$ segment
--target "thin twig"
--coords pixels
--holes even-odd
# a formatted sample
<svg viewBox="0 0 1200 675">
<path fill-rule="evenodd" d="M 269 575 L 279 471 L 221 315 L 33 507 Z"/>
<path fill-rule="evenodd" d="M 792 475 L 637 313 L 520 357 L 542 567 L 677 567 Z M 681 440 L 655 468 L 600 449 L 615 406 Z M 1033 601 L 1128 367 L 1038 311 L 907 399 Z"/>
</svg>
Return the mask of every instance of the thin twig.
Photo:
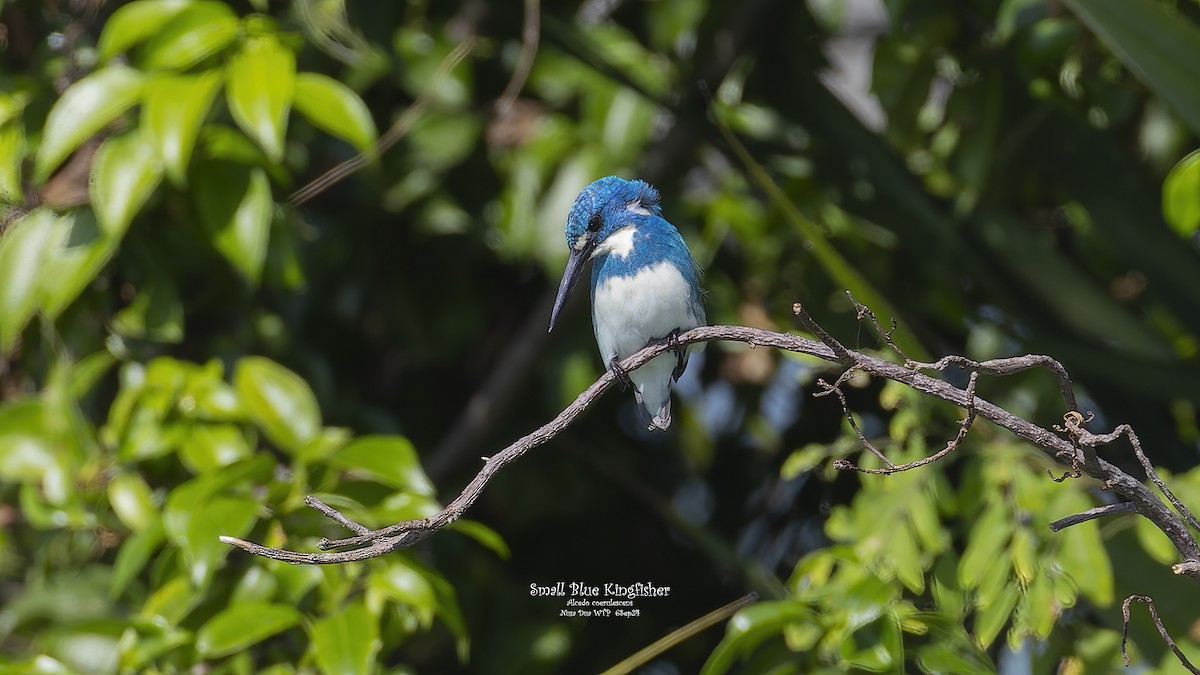
<svg viewBox="0 0 1200 675">
<path fill-rule="evenodd" d="M 1164 641 L 1175 654 L 1183 666 L 1196 675 L 1200 675 L 1200 670 L 1190 662 L 1176 644 L 1163 624 L 1158 614 L 1152 598 L 1142 595 L 1131 595 L 1125 599 L 1122 606 L 1123 620 L 1121 651 L 1126 667 L 1130 665 L 1129 657 L 1127 651 L 1127 637 L 1130 620 L 1130 603 L 1135 600 L 1145 603 L 1148 607 L 1153 621 Z"/>
<path fill-rule="evenodd" d="M 804 327 L 814 334 L 838 356 L 838 361 L 844 364 L 849 365 L 855 361 L 849 350 L 831 335 L 810 316 L 800 303 L 794 303 L 792 310 Z"/>
<path fill-rule="evenodd" d="M 757 601 L 758 597 L 756 593 L 750 593 L 707 614 L 675 630 L 620 662 L 602 673 L 602 675 L 625 675 L 633 672 L 659 655 L 700 632 L 730 617 L 737 612 Z"/>
<path fill-rule="evenodd" d="M 351 520 L 332 507 L 328 506 L 319 499 L 312 495 L 307 495 L 304 500 L 307 505 L 319 511 L 323 514 L 350 530 L 362 535 L 370 533 L 370 529 Z"/>
<path fill-rule="evenodd" d="M 886 456 L 886 455 L 867 439 L 858 425 L 847 403 L 845 396 L 840 387 L 856 370 L 852 368 L 845 370 L 833 384 L 827 383 L 824 379 L 818 378 L 817 383 L 823 391 L 814 393 L 814 397 L 821 397 L 830 394 L 836 395 L 839 400 L 846 418 L 861 444 L 885 464 L 887 469 L 878 471 L 882 473 L 890 473 L 897 468 Z"/>
<path fill-rule="evenodd" d="M 496 104 L 496 111 L 502 115 L 507 114 L 523 88 L 531 71 L 539 47 L 540 31 L 540 0 L 524 0 L 524 18 L 522 32 L 522 48 L 510 79 Z"/>
<path fill-rule="evenodd" d="M 1103 517 L 1124 514 L 1137 513 L 1137 506 L 1131 502 L 1121 502 L 1112 504 L 1096 507 L 1080 513 L 1054 521 L 1049 526 L 1051 530 L 1057 532 L 1069 527 Z"/>
<path fill-rule="evenodd" d="M 1006 376 L 1034 368 L 1044 368 L 1051 371 L 1055 376 L 1067 410 L 1073 411 L 1078 409 L 1071 380 L 1065 368 L 1059 361 L 1044 355 L 1029 355 L 996 359 L 980 362 L 958 355 L 945 356 L 934 362 L 921 362 L 910 359 L 894 342 L 892 336 L 896 328 L 896 321 L 893 317 L 891 328 L 884 332 L 874 312 L 854 298 L 848 290 L 847 294 L 856 309 L 859 320 L 865 317 L 869 318 L 877 332 L 894 352 L 903 359 L 906 367 L 917 370 L 931 370 L 944 371 L 949 365 L 956 365 L 966 370 L 977 371 L 983 375 L 998 376 Z"/>
<path fill-rule="evenodd" d="M 1065 418 L 1067 429 L 1078 438 L 1078 442 L 1085 447 L 1092 448 L 1111 443 L 1121 436 L 1126 436 L 1145 472 L 1148 478 L 1153 481 L 1167 499 L 1191 527 L 1200 533 L 1200 523 L 1184 503 L 1178 499 L 1157 473 L 1153 465 L 1144 453 L 1137 435 L 1128 424 L 1121 424 L 1108 434 L 1098 435 L 1087 431 L 1081 426 L 1087 421 L 1077 414 L 1068 414 Z"/>
<path fill-rule="evenodd" d="M 834 462 L 835 468 L 842 470 L 855 470 L 863 473 L 879 475 L 888 475 L 921 467 L 938 461 L 957 448 L 969 431 L 976 417 L 975 400 L 975 390 L 978 377 L 978 372 L 972 372 L 965 392 L 967 396 L 967 402 L 965 406 L 966 414 L 959 424 L 959 430 L 955 438 L 951 439 L 942 449 L 930 456 L 908 463 L 900 465 L 895 465 L 885 459 L 888 467 L 884 469 L 875 469 L 863 468 L 843 459 Z M 859 432 L 859 440 L 865 441 Z"/>
<path fill-rule="evenodd" d="M 471 53 L 475 45 L 475 39 L 468 39 L 455 47 L 440 63 L 430 83 L 410 106 L 402 113 L 385 133 L 379 137 L 371 148 L 337 165 L 295 192 L 288 199 L 288 206 L 295 207 L 302 205 L 333 185 L 339 182 L 379 157 L 410 132 L 430 104 L 435 85 L 439 80 L 446 76 L 464 59 Z"/>
</svg>

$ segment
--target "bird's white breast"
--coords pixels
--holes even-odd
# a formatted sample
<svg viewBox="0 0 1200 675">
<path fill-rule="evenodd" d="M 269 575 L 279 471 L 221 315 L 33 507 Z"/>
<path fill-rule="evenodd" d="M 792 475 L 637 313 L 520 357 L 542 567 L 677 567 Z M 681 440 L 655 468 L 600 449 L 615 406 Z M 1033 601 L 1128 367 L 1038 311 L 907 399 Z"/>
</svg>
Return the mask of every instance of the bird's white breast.
<svg viewBox="0 0 1200 675">
<path fill-rule="evenodd" d="M 614 355 L 623 358 L 641 349 L 650 340 L 664 337 L 677 328 L 685 330 L 700 325 L 701 319 L 693 313 L 690 287 L 676 267 L 669 262 L 663 261 L 641 269 L 633 276 L 613 276 L 603 280 L 596 290 L 593 305 L 593 322 L 598 347 L 606 364 Z"/>
</svg>

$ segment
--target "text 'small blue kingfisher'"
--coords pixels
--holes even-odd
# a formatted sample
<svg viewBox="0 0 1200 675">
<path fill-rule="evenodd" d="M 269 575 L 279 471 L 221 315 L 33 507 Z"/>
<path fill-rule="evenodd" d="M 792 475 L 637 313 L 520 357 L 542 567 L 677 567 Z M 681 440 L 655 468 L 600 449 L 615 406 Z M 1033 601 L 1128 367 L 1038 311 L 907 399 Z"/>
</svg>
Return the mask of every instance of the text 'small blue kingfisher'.
<svg viewBox="0 0 1200 675">
<path fill-rule="evenodd" d="M 706 323 L 698 277 L 698 267 L 678 229 L 662 217 L 657 190 L 645 182 L 611 176 L 594 181 L 579 194 L 570 210 L 565 231 L 570 251 L 550 320 L 551 331 L 587 260 L 593 259 L 591 282 L 592 317 L 596 341 L 603 361 L 623 382 L 626 378 L 632 383 L 641 414 L 649 429 L 667 429 L 671 422 L 670 381 L 679 379 L 686 366 L 689 352 L 702 350 L 703 342 L 660 355 L 626 375 L 617 362 L 644 348 L 650 340 L 663 339 Z"/>
</svg>

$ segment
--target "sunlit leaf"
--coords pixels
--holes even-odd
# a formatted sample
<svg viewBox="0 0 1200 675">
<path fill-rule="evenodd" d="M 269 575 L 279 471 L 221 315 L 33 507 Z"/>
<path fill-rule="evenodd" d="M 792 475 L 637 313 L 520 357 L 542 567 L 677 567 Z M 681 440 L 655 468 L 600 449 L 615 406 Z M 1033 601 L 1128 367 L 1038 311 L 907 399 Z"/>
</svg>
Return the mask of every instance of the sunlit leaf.
<svg viewBox="0 0 1200 675">
<path fill-rule="evenodd" d="M 140 209 L 161 180 L 163 166 L 154 149 L 142 133 L 131 132 L 107 139 L 96 153 L 89 193 L 99 222 L 105 234 L 115 239 L 122 237 L 134 216 Z"/>
<path fill-rule="evenodd" d="M 98 58 L 102 62 L 106 62 L 114 56 L 127 50 L 132 46 L 148 39 L 163 27 L 167 22 L 190 4 L 192 0 L 134 0 L 115 10 L 106 22 L 97 45 Z"/>
<path fill-rule="evenodd" d="M 200 220 L 212 237 L 213 244 L 251 284 L 258 285 L 266 255 L 274 204 L 268 177 L 262 168 L 229 164 L 225 162 L 212 161 L 203 163 L 194 174 L 194 198 Z"/>
<path fill-rule="evenodd" d="M 23 202 L 23 194 L 21 182 L 21 166 L 25 151 L 25 139 L 24 130 L 20 119 L 0 122 L 0 147 L 5 149 L 0 155 L 0 203 L 9 203 L 14 204 Z"/>
<path fill-rule="evenodd" d="M 187 441 L 180 450 L 180 459 L 194 474 L 208 473 L 232 463 L 248 457 L 254 452 L 238 425 L 228 424 L 198 424 L 192 427 Z"/>
<path fill-rule="evenodd" d="M 298 73 L 295 80 L 293 104 L 297 110 L 306 117 L 317 127 L 350 143 L 360 150 L 366 150 L 375 142 L 376 128 L 369 110 L 359 96 L 347 86 L 327 76 L 315 73 Z"/>
<path fill-rule="evenodd" d="M 501 535 L 493 529 L 477 521 L 464 519 L 459 519 L 450 528 L 474 539 L 483 546 L 491 550 L 502 559 L 507 559 L 511 557 L 511 551 Z"/>
<path fill-rule="evenodd" d="M 32 316 L 36 307 L 39 273 L 47 251 L 52 244 L 57 219 L 53 213 L 44 209 L 37 209 L 9 225 L 0 238 L 0 353 L 8 352 L 13 346 L 25 325 Z"/>
<path fill-rule="evenodd" d="M 298 624 L 301 619 L 300 612 L 288 605 L 272 603 L 245 603 L 231 606 L 219 612 L 199 629 L 196 636 L 196 648 L 200 655 L 207 658 L 216 658 L 237 652 Z"/>
<path fill-rule="evenodd" d="M 238 18 L 226 3 L 213 0 L 201 0 L 189 4 L 184 10 L 179 12 L 157 30 L 147 43 L 142 51 L 140 64 L 147 69 L 181 69 L 189 67 L 229 45 L 238 34 Z"/>
<path fill-rule="evenodd" d="M 236 604 L 251 602 L 268 602 L 274 597 L 279 585 L 275 575 L 261 565 L 255 565 L 247 569 L 245 574 L 239 579 L 232 593 L 231 603 Z"/>
<path fill-rule="evenodd" d="M 1019 589 L 1014 585 L 1010 585 L 1005 588 L 1003 593 L 994 601 L 978 608 L 975 615 L 974 633 L 979 643 L 985 646 L 991 645 L 1010 617 L 1019 597 Z"/>
<path fill-rule="evenodd" d="M 110 123 L 139 99 L 144 85 L 144 77 L 133 69 L 121 66 L 107 66 L 88 75 L 68 87 L 50 110 L 36 159 L 33 180 L 39 185 L 81 144 Z"/>
<path fill-rule="evenodd" d="M 221 82 L 221 71 L 213 70 L 197 75 L 162 75 L 149 82 L 145 88 L 142 110 L 142 128 L 165 165 L 167 174 L 173 184 L 181 186 L 186 183 L 187 169 L 198 134 L 211 106 Z"/>
<path fill-rule="evenodd" d="M 1015 529 L 1011 544 L 1011 552 L 1013 560 L 1013 569 L 1022 583 L 1027 584 L 1039 573 L 1035 541 L 1032 534 L 1027 528 L 1019 527 Z"/>
<path fill-rule="evenodd" d="M 123 524 L 135 532 L 145 529 L 158 518 L 158 512 L 153 502 L 151 491 L 143 478 L 139 474 L 121 473 L 113 477 L 107 487 L 107 494 L 114 511 Z"/>
<path fill-rule="evenodd" d="M 158 587 L 145 601 L 138 613 L 142 617 L 148 618 L 169 626 L 177 626 L 201 600 L 199 592 L 182 576 L 177 576 Z"/>
<path fill-rule="evenodd" d="M 77 210 L 57 219 L 54 225 L 54 233 L 40 270 L 38 295 L 42 313 L 51 318 L 57 318 L 97 276 L 117 249 L 118 242 L 102 233 L 91 211 Z"/>
<path fill-rule="evenodd" d="M 969 589 L 977 587 L 992 562 L 996 559 L 1009 541 L 1014 527 L 1004 504 L 993 504 L 987 508 L 971 529 L 971 534 L 959 565 L 959 581 L 962 586 Z"/>
<path fill-rule="evenodd" d="M 232 549 L 218 539 L 224 535 L 238 537 L 246 536 L 257 520 L 257 502 L 251 498 L 219 495 L 204 503 L 202 512 L 194 513 L 189 523 L 184 551 L 186 561 L 190 566 L 190 580 L 198 588 L 207 588 L 218 567 Z"/>
<path fill-rule="evenodd" d="M 46 421 L 47 409 L 44 403 L 37 399 L 27 399 L 8 403 L 0 407 L 0 477 L 7 481 L 39 481 L 46 472 L 56 470 L 58 462 L 56 443 L 48 431 Z"/>
<path fill-rule="evenodd" d="M 330 463 L 341 468 L 363 471 L 394 489 L 430 496 L 434 495 L 435 489 L 422 468 L 416 450 L 408 440 L 399 436 L 365 436 L 356 439 L 340 449 L 330 458 Z"/>
<path fill-rule="evenodd" d="M 306 443 L 316 437 L 321 427 L 321 414 L 315 397 L 308 385 L 300 376 L 269 359 L 258 357 L 245 357 L 238 361 L 234 371 L 233 381 L 247 413 L 274 444 L 290 452 L 296 452 Z"/>
<path fill-rule="evenodd" d="M 1169 225 L 1181 236 L 1190 237 L 1200 231 L 1200 149 L 1191 153 L 1173 167 L 1165 179 L 1162 190 L 1163 214 Z"/>
<path fill-rule="evenodd" d="M 318 669 L 329 675 L 347 675 L 364 674 L 372 672 L 376 654 L 380 648 L 379 635 L 379 620 L 369 612 L 362 602 L 355 602 L 336 614 L 317 620 L 309 631 Z"/>
<path fill-rule="evenodd" d="M 227 65 L 226 93 L 231 114 L 240 128 L 260 145 L 272 161 L 278 162 L 282 160 L 288 113 L 293 100 L 295 73 L 295 58 L 291 51 L 271 37 L 257 37 L 247 41 Z"/>
<path fill-rule="evenodd" d="M 761 602 L 739 612 L 728 622 L 725 637 L 712 652 L 701 670 L 702 675 L 717 675 L 729 672 L 738 659 L 748 654 L 766 639 L 780 632 L 783 627 L 792 623 L 802 623 L 816 620 L 816 614 L 810 607 L 801 602 L 789 601 Z"/>
<path fill-rule="evenodd" d="M 899 522 L 891 534 L 889 556 L 896 571 L 897 578 L 913 593 L 920 594 L 924 592 L 925 584 L 924 570 L 919 549 L 913 529 L 903 522 Z"/>
</svg>

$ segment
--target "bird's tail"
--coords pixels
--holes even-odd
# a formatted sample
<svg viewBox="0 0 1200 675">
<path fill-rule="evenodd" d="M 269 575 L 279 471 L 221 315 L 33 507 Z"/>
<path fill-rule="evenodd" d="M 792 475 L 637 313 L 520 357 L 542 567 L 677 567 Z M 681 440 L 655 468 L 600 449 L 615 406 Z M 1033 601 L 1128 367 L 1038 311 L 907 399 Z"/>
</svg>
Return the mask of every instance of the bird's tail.
<svg viewBox="0 0 1200 675">
<path fill-rule="evenodd" d="M 634 392 L 640 415 L 642 419 L 643 423 L 647 424 L 648 430 L 665 430 L 669 428 L 672 420 L 671 413 L 671 401 L 668 393 L 667 397 L 656 411 L 650 410 L 643 398 L 641 390 L 635 387 Z"/>
</svg>

